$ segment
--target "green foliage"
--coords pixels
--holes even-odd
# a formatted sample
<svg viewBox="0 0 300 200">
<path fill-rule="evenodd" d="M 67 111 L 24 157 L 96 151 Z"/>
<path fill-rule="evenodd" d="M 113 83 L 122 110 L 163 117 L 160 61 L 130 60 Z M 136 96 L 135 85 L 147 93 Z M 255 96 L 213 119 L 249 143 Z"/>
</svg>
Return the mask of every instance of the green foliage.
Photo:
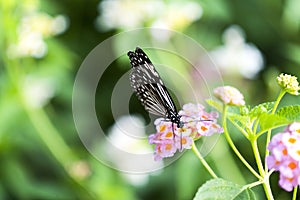
<svg viewBox="0 0 300 200">
<path fill-rule="evenodd" d="M 234 113 L 228 113 L 228 117 L 230 121 L 239 122 L 242 127 L 247 127 L 249 125 L 250 121 L 250 117 L 248 116 L 238 114 Z"/>
<path fill-rule="evenodd" d="M 287 119 L 291 121 L 300 121 L 300 105 L 294 105 L 292 106 L 286 106 L 279 109 L 279 110 L 275 113 L 279 116 Z"/>
<path fill-rule="evenodd" d="M 0 199 L 157 199 L 190 198 L 198 186 L 210 177 L 202 167 L 199 171 L 195 158 L 189 155 L 175 162 L 176 167 L 165 167 L 159 175 L 151 176 L 148 184 L 136 187 L 128 182 L 120 172 L 111 169 L 92 157 L 78 137 L 72 116 L 72 95 L 74 80 L 78 69 L 88 53 L 97 45 L 119 31 L 125 30 L 120 27 L 116 30 L 96 30 L 95 21 L 101 13 L 97 10 L 102 0 L 82 1 L 0 0 L 0 161 Z M 209 51 L 220 47 L 224 31 L 229 25 L 237 24 L 244 28 L 246 41 L 259 47 L 264 56 L 264 60 L 268 63 L 255 80 L 246 80 L 235 74 L 223 77 L 225 83 L 245 87 L 246 96 L 250 103 L 274 99 L 278 88 L 274 87 L 273 80 L 280 70 L 299 76 L 300 57 L 299 16 L 299 3 L 295 0 L 290 0 L 286 2 L 261 0 L 247 1 L 218 1 L 193 1 L 203 8 L 202 18 L 190 24 L 186 24 L 186 28 L 177 31 L 182 32 Z M 271 114 L 275 102 L 262 103 L 252 108 L 248 105 L 241 107 L 228 106 L 226 117 L 238 130 L 245 129 L 261 134 L 295 121 L 300 121 L 300 108 L 298 96 L 285 100 L 282 105 L 288 105 L 277 110 L 276 114 Z M 21 29 L 18 25 L 24 20 L 30 24 L 30 20 L 24 18 L 26 9 L 41 12 L 52 17 L 61 14 L 66 16 L 69 27 L 63 34 L 54 36 L 49 35 L 43 38 L 47 48 L 44 57 L 10 57 L 8 53 L 12 45 L 18 42 Z M 201 91 L 201 95 L 206 96 L 202 82 L 194 79 L 194 70 L 191 66 L 202 68 L 202 55 L 196 55 L 191 64 L 170 52 L 157 53 L 149 51 L 150 58 L 175 70 L 180 76 L 171 75 L 163 66 L 159 68 L 165 82 L 180 91 L 174 95 L 183 98 L 185 102 L 189 102 L 193 92 L 180 81 L 185 79 L 194 84 L 192 89 Z M 113 84 L 128 70 L 130 65 L 125 55 L 114 63 L 114 67 L 99 81 L 102 94 L 97 93 L 95 98 L 100 107 L 96 106 L 97 112 L 101 114 L 100 123 L 108 129 L 114 122 L 110 109 Z M 221 179 L 214 179 L 200 187 L 195 199 L 213 198 L 235 196 L 235 199 L 254 199 L 253 191 Z M 32 107 L 25 101 L 26 85 L 28 79 L 38 80 L 33 86 L 42 86 L 40 80 L 46 80 L 53 84 L 54 92 L 42 106 Z M 132 38 L 117 38 L 108 50 L 118 55 L 139 45 L 149 47 L 155 43 L 150 33 Z M 85 162 L 87 173 L 78 179 L 69 166 L 80 161 Z M 212 165 L 222 165 L 225 158 L 222 153 L 228 146 L 226 142 L 222 149 L 207 156 L 214 161 Z M 189 54 L 189 47 L 174 37 L 166 42 L 171 47 L 183 49 Z M 224 83 L 216 81 L 204 70 L 201 75 L 208 80 L 209 89 Z M 213 100 L 206 100 L 207 104 L 223 114 L 224 107 L 221 103 Z M 46 30 L 51 27 L 46 23 L 39 23 L 34 26 L 41 26 Z M 252 149 L 243 149 L 242 154 L 247 156 L 252 153 Z M 235 174 L 247 174 L 245 167 L 237 166 L 241 171 Z M 51 90 L 46 87 L 38 93 L 45 94 Z M 36 101 L 35 93 L 27 93 L 27 97 L 32 97 Z M 245 145 L 240 141 L 235 140 L 237 147 Z M 223 170 L 223 174 L 233 174 L 230 170 Z M 171 8 L 173 1 L 164 1 Z M 102 59 L 107 57 L 106 53 L 98 56 Z M 133 110 L 140 109 L 140 105 L 134 105 Z M 287 193 L 280 193 L 281 197 L 287 197 Z M 256 194 L 258 199 L 266 198 Z M 139 13 L 139 18 L 143 18 L 143 13 Z M 185 19 L 179 19 L 180 23 L 184 23 Z M 27 23 L 25 29 L 31 30 Z M 237 157 L 232 154 L 232 161 Z M 199 94 L 196 98 L 203 99 Z M 30 47 L 34 46 L 30 40 Z M 160 13 L 164 16 L 165 10 Z M 161 17 L 156 21 L 161 22 Z M 254 161 L 250 166 L 255 166 Z"/>
<path fill-rule="evenodd" d="M 219 112 L 223 112 L 223 107 L 222 103 L 221 103 L 217 101 L 215 101 L 211 99 L 207 99 L 206 102 L 207 104 L 214 108 Z"/>
<path fill-rule="evenodd" d="M 194 200 L 208 200 L 212 199 L 219 200 L 255 200 L 256 198 L 254 192 L 250 189 L 228 181 L 221 179 L 213 179 L 209 181 L 208 181 L 199 188 L 194 198 Z"/>
<path fill-rule="evenodd" d="M 274 103 L 276 102 L 266 102 L 261 104 L 260 104 L 256 106 L 251 109 L 249 115 L 251 118 L 255 118 L 261 115 L 262 114 L 266 113 L 270 113 L 272 110 L 274 106 Z"/>
<path fill-rule="evenodd" d="M 275 114 L 263 113 L 265 114 L 260 115 L 259 117 L 260 127 L 260 131 L 262 132 L 266 131 L 270 129 L 274 129 L 280 127 L 280 126 L 284 126 L 292 122 L 286 118 L 279 116 Z"/>
<path fill-rule="evenodd" d="M 234 122 L 238 122 L 240 128 L 246 127 L 251 129 L 255 121 L 259 122 L 260 127 L 259 131 L 262 133 L 268 130 L 277 128 L 282 126 L 286 126 L 286 125 L 295 121 L 300 121 L 300 105 L 282 107 L 274 114 L 270 114 L 274 106 L 274 102 L 266 102 L 253 107 L 248 113 L 246 112 L 241 113 L 242 109 L 245 109 L 245 107 L 240 107 L 240 109 L 235 106 L 228 106 L 227 116 L 230 121 Z M 218 111 L 222 111 L 221 109 L 222 105 L 217 102 L 212 100 L 208 100 L 207 103 L 211 106 L 217 109 Z"/>
</svg>

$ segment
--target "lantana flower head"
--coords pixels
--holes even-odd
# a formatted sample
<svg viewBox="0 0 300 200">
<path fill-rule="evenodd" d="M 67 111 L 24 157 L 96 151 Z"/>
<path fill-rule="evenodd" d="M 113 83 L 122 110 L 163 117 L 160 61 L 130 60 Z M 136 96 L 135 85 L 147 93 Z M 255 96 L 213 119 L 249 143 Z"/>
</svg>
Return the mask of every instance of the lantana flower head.
<svg viewBox="0 0 300 200">
<path fill-rule="evenodd" d="M 241 92 L 237 89 L 233 87 L 229 86 L 221 86 L 223 87 L 218 87 L 214 89 L 214 95 L 219 99 L 225 104 L 239 106 L 245 105 L 244 97 Z"/>
<path fill-rule="evenodd" d="M 198 139 L 202 136 L 209 136 L 215 133 L 222 133 L 223 129 L 217 124 L 218 112 L 205 112 L 203 105 L 199 104 L 190 104 L 192 103 L 184 105 L 182 110 L 179 111 L 179 115 L 181 115 L 181 120 L 185 125 L 181 128 L 177 128 L 175 124 L 162 118 L 157 119 L 154 123 L 156 127 L 156 133 L 149 136 L 149 143 L 156 145 L 155 148 L 154 159 L 158 161 L 166 157 L 172 157 L 177 151 L 177 150 L 181 152 L 185 149 L 191 149 L 193 141 Z"/>
<path fill-rule="evenodd" d="M 281 73 L 277 78 L 277 81 L 281 88 L 287 92 L 293 95 L 299 95 L 299 93 L 298 91 L 300 90 L 299 83 L 296 76 L 293 76 L 286 74 Z"/>
<path fill-rule="evenodd" d="M 294 122 L 287 127 L 282 133 L 278 133 L 273 137 L 268 146 L 268 150 L 272 153 L 266 158 L 267 165 L 269 169 L 274 169 L 280 173 L 279 185 L 287 191 L 291 191 L 295 186 L 300 185 L 300 164 L 299 166 L 300 160 L 300 122 Z"/>
</svg>

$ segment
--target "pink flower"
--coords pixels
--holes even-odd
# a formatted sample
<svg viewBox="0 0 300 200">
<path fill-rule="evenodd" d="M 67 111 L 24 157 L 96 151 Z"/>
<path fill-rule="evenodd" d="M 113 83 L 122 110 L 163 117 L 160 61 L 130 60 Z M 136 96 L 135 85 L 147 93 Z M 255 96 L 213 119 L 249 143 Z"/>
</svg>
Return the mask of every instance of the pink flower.
<svg viewBox="0 0 300 200">
<path fill-rule="evenodd" d="M 279 185 L 287 191 L 291 191 L 295 186 L 300 185 L 300 164 L 299 166 L 300 160 L 300 122 L 294 122 L 287 127 L 284 132 L 276 134 L 272 139 L 268 146 L 268 150 L 272 153 L 266 157 L 266 161 L 269 169 L 274 169 L 280 172 L 280 176 Z"/>
<path fill-rule="evenodd" d="M 156 145 L 155 147 L 154 160 L 161 160 L 166 157 L 171 157 L 175 154 L 177 150 L 181 152 L 185 149 L 191 149 L 193 141 L 198 139 L 202 136 L 209 136 L 215 133 L 222 133 L 223 129 L 217 123 L 218 113 L 214 112 L 208 113 L 204 111 L 204 107 L 200 104 L 190 104 L 192 103 L 183 105 L 183 110 L 178 111 L 181 116 L 181 120 L 185 125 L 181 128 L 177 128 L 177 126 L 168 121 L 162 118 L 157 119 L 154 123 L 156 126 L 156 133 L 149 136 L 149 143 Z"/>
<path fill-rule="evenodd" d="M 225 104 L 239 106 L 245 105 L 244 97 L 240 92 L 240 91 L 233 87 L 229 86 L 224 86 L 222 87 L 218 87 L 214 89 L 214 95 L 219 99 Z"/>
</svg>

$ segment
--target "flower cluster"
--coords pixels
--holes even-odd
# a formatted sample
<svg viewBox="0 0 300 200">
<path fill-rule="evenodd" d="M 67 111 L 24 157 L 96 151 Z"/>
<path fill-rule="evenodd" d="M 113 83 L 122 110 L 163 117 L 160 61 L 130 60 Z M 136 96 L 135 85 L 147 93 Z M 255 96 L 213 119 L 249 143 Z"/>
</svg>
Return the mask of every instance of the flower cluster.
<svg viewBox="0 0 300 200">
<path fill-rule="evenodd" d="M 22 17 L 18 26 L 18 37 L 16 43 L 10 45 L 7 51 L 8 56 L 11 58 L 27 57 L 42 58 L 47 52 L 47 45 L 45 39 L 48 37 L 54 36 L 62 33 L 66 30 L 68 25 L 67 19 L 64 15 L 60 15 L 53 17 L 43 12 L 39 12 L 35 9 L 32 11 L 28 11 Z"/>
<path fill-rule="evenodd" d="M 214 95 L 219 99 L 225 104 L 239 106 L 245 105 L 244 97 L 240 92 L 240 91 L 233 87 L 229 86 L 224 86 L 222 87 L 218 87 L 214 89 Z"/>
<path fill-rule="evenodd" d="M 293 76 L 286 74 L 281 73 L 277 78 L 277 81 L 281 88 L 282 88 L 287 92 L 293 95 L 297 95 L 300 93 L 298 92 L 300 89 L 299 84 L 296 76 Z"/>
<path fill-rule="evenodd" d="M 279 185 L 287 191 L 292 191 L 293 187 L 300 185 L 300 164 L 299 166 L 300 158 L 300 122 L 294 122 L 287 127 L 283 133 L 279 133 L 274 136 L 269 144 L 268 148 L 271 153 L 272 154 L 266 157 L 266 161 L 269 169 L 274 169 L 280 172 L 280 176 Z"/>
<path fill-rule="evenodd" d="M 185 149 L 190 149 L 192 145 L 193 141 L 198 139 L 202 136 L 209 136 L 215 133 L 222 133 L 223 129 L 216 123 L 218 116 L 218 112 L 211 112 L 209 113 L 205 112 L 204 107 L 200 104 L 190 104 L 183 105 L 183 110 L 179 111 L 179 115 L 182 115 L 181 120 L 185 125 L 181 128 L 177 128 L 172 122 L 166 121 L 162 118 L 160 118 L 155 121 L 156 129 L 156 133 L 149 136 L 149 144 L 155 144 L 155 155 L 154 159 L 158 161 L 165 157 L 171 157 L 175 154 L 177 150 L 181 152 Z"/>
<path fill-rule="evenodd" d="M 164 29 L 181 30 L 187 27 L 188 25 L 202 17 L 202 8 L 199 3 L 187 1 L 188 2 L 174 1 L 160 1 L 146 0 L 142 1 L 134 0 L 103 0 L 99 5 L 98 9 L 100 14 L 97 18 L 96 23 L 97 28 L 101 31 L 105 30 L 116 29 L 128 29 L 137 28 L 147 24 L 148 27 Z M 168 35 L 161 35 L 161 31 L 159 33 L 151 31 L 151 34 L 158 39 L 162 37 L 164 39 L 168 39 Z"/>
</svg>

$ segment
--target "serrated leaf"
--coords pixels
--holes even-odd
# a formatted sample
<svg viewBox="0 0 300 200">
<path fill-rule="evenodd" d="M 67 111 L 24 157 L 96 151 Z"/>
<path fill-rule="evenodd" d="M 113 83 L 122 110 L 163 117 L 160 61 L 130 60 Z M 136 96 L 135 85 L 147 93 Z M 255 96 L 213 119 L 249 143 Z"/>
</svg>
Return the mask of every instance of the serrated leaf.
<svg viewBox="0 0 300 200">
<path fill-rule="evenodd" d="M 199 188 L 194 198 L 194 200 L 208 200 L 212 199 L 217 200 L 255 200 L 256 198 L 254 192 L 250 189 L 228 181 L 221 179 L 215 179 L 208 181 Z"/>
<path fill-rule="evenodd" d="M 233 113 L 229 113 L 231 114 L 228 114 L 228 117 L 230 121 L 236 121 L 240 122 L 243 127 L 248 126 L 246 125 L 250 122 L 250 118 L 248 116 L 244 116 L 237 114 Z"/>
<path fill-rule="evenodd" d="M 280 108 L 277 112 L 276 115 L 280 116 L 292 121 L 300 121 L 300 105 L 294 105 L 292 106 L 288 106 Z"/>
<path fill-rule="evenodd" d="M 230 113 L 240 114 L 240 107 L 238 106 L 228 106 L 227 112 Z"/>
<path fill-rule="evenodd" d="M 260 123 L 260 131 L 265 131 L 269 129 L 278 128 L 276 127 L 284 126 L 290 123 L 291 123 L 291 121 L 284 117 L 280 116 L 276 114 L 265 113 L 261 115 L 260 115 L 259 119 Z"/>
<path fill-rule="evenodd" d="M 222 113 L 223 111 L 223 104 L 220 103 L 211 99 L 208 99 L 206 100 L 207 104 L 208 104 L 214 108 L 218 111 Z"/>
<path fill-rule="evenodd" d="M 270 113 L 272 110 L 274 106 L 274 103 L 276 102 L 266 102 L 261 104 L 260 104 L 256 106 L 250 110 L 249 115 L 251 118 L 256 117 L 257 117 L 262 114 L 265 113 Z"/>
</svg>

